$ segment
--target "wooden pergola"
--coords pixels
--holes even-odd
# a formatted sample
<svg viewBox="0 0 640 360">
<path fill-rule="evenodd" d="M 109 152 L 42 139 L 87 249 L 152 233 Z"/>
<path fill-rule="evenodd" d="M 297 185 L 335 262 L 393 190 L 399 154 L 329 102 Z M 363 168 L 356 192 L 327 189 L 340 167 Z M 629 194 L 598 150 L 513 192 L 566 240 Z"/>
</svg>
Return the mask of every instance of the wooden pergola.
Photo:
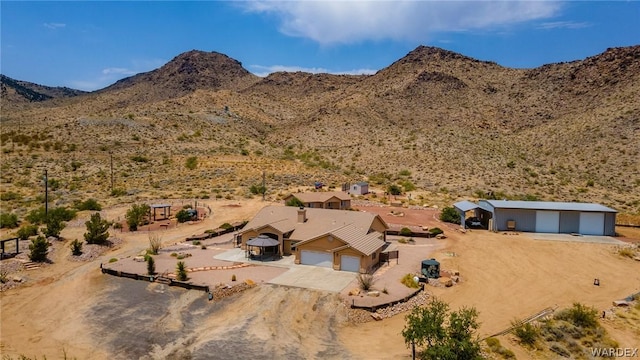
<svg viewBox="0 0 640 360">
<path fill-rule="evenodd" d="M 155 205 L 150 205 L 150 208 L 153 213 L 152 217 L 153 221 L 157 221 L 156 216 L 158 214 L 155 212 L 159 209 L 163 209 L 162 213 L 160 215 L 164 216 L 159 220 L 162 220 L 169 219 L 171 215 L 171 205 L 167 204 L 153 204 Z"/>
</svg>

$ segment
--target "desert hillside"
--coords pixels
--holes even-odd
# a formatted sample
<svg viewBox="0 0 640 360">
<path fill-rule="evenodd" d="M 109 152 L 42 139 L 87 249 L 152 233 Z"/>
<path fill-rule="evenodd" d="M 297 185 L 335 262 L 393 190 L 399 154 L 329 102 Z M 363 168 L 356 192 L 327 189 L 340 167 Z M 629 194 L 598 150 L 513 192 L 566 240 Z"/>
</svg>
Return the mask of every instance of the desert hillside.
<svg viewBox="0 0 640 360">
<path fill-rule="evenodd" d="M 505 198 L 601 202 L 624 213 L 640 213 L 640 53 L 640 46 L 613 48 L 584 60 L 548 65 L 532 69 L 512 69 L 438 48 L 421 46 L 373 75 L 356 76 L 298 73 L 275 73 L 261 79 L 244 69 L 241 63 L 222 54 L 194 51 L 181 54 L 159 69 L 127 78 L 99 91 L 69 97 L 36 91 L 39 86 L 3 77 L 1 123 L 2 157 L 0 190 L 3 194 L 2 211 L 23 211 L 41 203 L 41 185 L 44 169 L 54 181 L 53 198 L 57 205 L 89 197 L 119 201 L 116 197 L 215 197 L 238 198 L 251 196 L 249 186 L 260 183 L 265 171 L 269 196 L 274 197 L 295 186 L 309 186 L 316 180 L 338 187 L 342 182 L 368 180 L 380 188 L 395 183 L 414 193 L 413 203 L 448 202 L 464 197 L 482 197 L 489 193 Z"/>
</svg>

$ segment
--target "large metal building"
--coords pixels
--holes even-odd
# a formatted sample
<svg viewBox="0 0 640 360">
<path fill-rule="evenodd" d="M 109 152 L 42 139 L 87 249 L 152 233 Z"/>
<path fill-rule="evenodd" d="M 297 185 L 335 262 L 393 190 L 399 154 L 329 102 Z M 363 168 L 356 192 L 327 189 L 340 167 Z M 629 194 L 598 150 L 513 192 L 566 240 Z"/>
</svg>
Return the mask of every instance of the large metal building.
<svg viewBox="0 0 640 360">
<path fill-rule="evenodd" d="M 585 235 L 596 235 L 615 236 L 615 220 L 617 211 L 602 205 L 593 203 L 557 202 L 524 201 L 490 200 L 479 200 L 478 209 L 480 217 L 490 230 L 497 231 L 512 230 L 526 232 L 553 233 L 575 233 Z"/>
</svg>

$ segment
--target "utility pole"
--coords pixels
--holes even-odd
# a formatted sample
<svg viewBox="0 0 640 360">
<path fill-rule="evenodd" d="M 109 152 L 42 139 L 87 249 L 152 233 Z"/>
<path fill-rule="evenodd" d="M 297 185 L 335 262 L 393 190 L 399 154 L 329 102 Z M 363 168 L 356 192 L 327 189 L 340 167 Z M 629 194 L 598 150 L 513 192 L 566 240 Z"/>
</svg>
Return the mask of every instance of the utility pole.
<svg viewBox="0 0 640 360">
<path fill-rule="evenodd" d="M 49 217 L 48 216 L 48 171 L 49 170 L 45 169 L 44 174 L 45 193 L 45 218 Z"/>
<path fill-rule="evenodd" d="M 263 203 L 265 201 L 266 185 L 265 171 L 263 171 L 262 182 L 262 199 Z"/>
<path fill-rule="evenodd" d="M 111 151 L 109 152 L 110 156 L 110 168 L 111 188 L 111 192 L 113 192 L 114 188 L 114 184 L 113 167 L 113 152 Z"/>
</svg>

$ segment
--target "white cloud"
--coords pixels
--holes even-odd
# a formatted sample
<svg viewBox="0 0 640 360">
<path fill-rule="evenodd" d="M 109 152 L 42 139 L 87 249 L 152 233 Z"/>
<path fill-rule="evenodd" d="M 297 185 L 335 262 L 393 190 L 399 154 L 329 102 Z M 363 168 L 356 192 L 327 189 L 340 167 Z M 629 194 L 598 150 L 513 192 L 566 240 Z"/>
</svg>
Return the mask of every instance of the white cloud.
<svg viewBox="0 0 640 360">
<path fill-rule="evenodd" d="M 381 40 L 386 39 L 420 41 L 438 32 L 478 30 L 552 17 L 561 9 L 560 3 L 548 1 L 345 1 L 264 1 L 239 3 L 248 11 L 275 15 L 280 20 L 280 31 L 290 36 L 309 38 L 321 44 L 352 43 L 367 40 Z"/>
<path fill-rule="evenodd" d="M 124 75 L 128 76 L 136 74 L 136 72 L 132 70 L 124 68 L 107 68 L 102 70 L 102 74 L 107 75 Z"/>
<path fill-rule="evenodd" d="M 560 21 L 555 22 L 548 22 L 542 23 L 537 26 L 537 29 L 548 30 L 560 28 L 571 29 L 579 29 L 589 27 L 592 25 L 587 22 Z"/>
<path fill-rule="evenodd" d="M 356 75 L 373 74 L 378 70 L 368 69 L 357 69 L 342 71 L 335 71 L 323 68 L 308 68 L 296 66 L 274 65 L 270 66 L 254 65 L 249 65 L 248 67 L 255 70 L 251 72 L 258 76 L 263 77 L 267 76 L 272 73 L 277 72 L 303 72 L 315 74 L 324 73 L 338 75 Z"/>
<path fill-rule="evenodd" d="M 56 29 L 67 27 L 66 26 L 66 24 L 62 23 L 44 23 L 43 26 L 49 29 L 57 30 Z"/>
</svg>

